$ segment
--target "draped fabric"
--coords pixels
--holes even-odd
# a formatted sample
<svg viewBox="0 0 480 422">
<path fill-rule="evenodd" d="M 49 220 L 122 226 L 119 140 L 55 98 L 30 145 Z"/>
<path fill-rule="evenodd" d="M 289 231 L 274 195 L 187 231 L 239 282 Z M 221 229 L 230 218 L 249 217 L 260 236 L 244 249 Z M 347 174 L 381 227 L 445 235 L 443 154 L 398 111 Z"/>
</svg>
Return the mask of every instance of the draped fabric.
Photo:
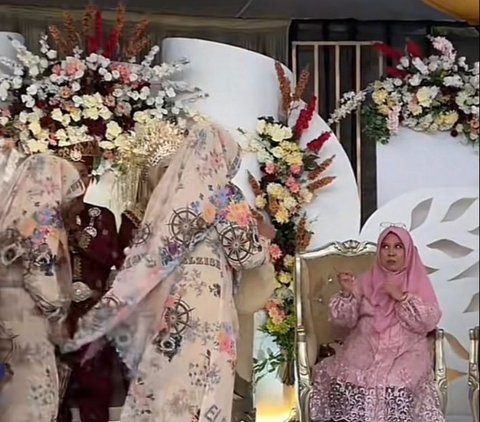
<svg viewBox="0 0 480 422">
<path fill-rule="evenodd" d="M 170 37 L 178 37 L 197 38 L 229 44 L 267 55 L 283 62 L 287 62 L 288 54 L 288 37 L 290 20 L 209 18 L 168 15 L 149 14 L 150 26 L 149 37 L 152 42 L 161 46 L 163 39 Z M 37 6 L 0 5 L 0 30 L 21 33 L 25 38 L 27 46 L 34 52 L 38 51 L 38 42 L 40 35 L 46 31 L 49 24 L 61 25 L 64 10 Z M 125 34 L 128 34 L 133 25 L 147 16 L 143 14 L 128 12 Z M 106 28 L 111 28 L 115 20 L 115 13 L 106 11 L 103 15 L 105 20 Z M 75 10 L 71 13 L 77 21 L 81 19 L 84 10 Z"/>
<path fill-rule="evenodd" d="M 18 167 L 2 195 L 3 201 L 0 207 L 0 355 L 12 369 L 13 376 L 2 389 L 0 404 L 0 420 L 20 422 L 27 421 L 50 422 L 55 419 L 58 410 L 59 390 L 54 348 L 51 338 L 58 337 L 59 328 L 68 308 L 72 294 L 67 239 L 61 215 L 61 207 L 84 192 L 84 187 L 75 168 L 69 162 L 53 156 L 41 154 L 25 159 Z"/>
</svg>

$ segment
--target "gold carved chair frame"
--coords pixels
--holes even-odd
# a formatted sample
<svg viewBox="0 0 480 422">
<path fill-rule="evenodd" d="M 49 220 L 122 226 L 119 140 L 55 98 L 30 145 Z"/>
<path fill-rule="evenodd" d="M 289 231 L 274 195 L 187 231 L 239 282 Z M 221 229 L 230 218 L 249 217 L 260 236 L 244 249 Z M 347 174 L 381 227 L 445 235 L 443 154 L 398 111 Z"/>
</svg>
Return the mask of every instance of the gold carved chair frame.
<svg viewBox="0 0 480 422">
<path fill-rule="evenodd" d="M 479 326 L 469 330 L 470 343 L 469 366 L 468 377 L 469 399 L 473 418 L 473 422 L 479 422 L 480 418 L 479 403 L 480 399 L 479 394 L 479 335 L 480 327 Z"/>
<path fill-rule="evenodd" d="M 331 345 L 343 340 L 349 332 L 340 330 L 328 323 L 328 303 L 330 299 L 339 289 L 335 278 L 337 271 L 349 271 L 357 275 L 366 271 L 373 264 L 376 253 L 376 244 L 371 242 L 361 242 L 354 240 L 349 240 L 344 242 L 332 242 L 316 250 L 297 254 L 295 265 L 295 298 L 297 318 L 296 337 L 296 351 L 297 399 L 300 422 L 310 422 L 310 399 L 312 388 L 312 369 L 317 360 L 319 350 L 326 345 Z M 438 329 L 435 335 L 435 353 L 434 366 L 436 385 L 440 395 L 443 411 L 445 412 L 447 400 L 447 386 L 446 365 L 443 345 L 444 337 L 443 330 Z"/>
</svg>

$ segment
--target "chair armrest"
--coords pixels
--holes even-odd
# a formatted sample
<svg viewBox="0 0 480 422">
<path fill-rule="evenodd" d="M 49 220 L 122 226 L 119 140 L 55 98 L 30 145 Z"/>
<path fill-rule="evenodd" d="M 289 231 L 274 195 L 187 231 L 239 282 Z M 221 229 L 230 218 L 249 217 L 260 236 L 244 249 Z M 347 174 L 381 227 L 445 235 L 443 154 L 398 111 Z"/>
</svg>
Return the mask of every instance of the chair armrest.
<svg viewBox="0 0 480 422">
<path fill-rule="evenodd" d="M 478 364 L 479 352 L 479 327 L 469 330 L 470 345 L 469 364 L 468 377 L 469 399 L 473 418 L 473 422 L 479 422 L 480 413 L 479 408 L 479 368 Z"/>
<path fill-rule="evenodd" d="M 434 352 L 434 368 L 435 382 L 437 390 L 438 391 L 441 403 L 441 407 L 443 414 L 447 414 L 446 413 L 448 398 L 448 393 L 447 370 L 445 354 L 444 347 L 444 329 L 435 329 Z"/>
<path fill-rule="evenodd" d="M 308 356 L 306 334 L 304 327 L 301 325 L 297 325 L 296 332 L 297 357 L 296 362 L 297 395 L 297 399 L 300 422 L 310 422 L 310 398 L 312 387 L 312 379 Z"/>
</svg>

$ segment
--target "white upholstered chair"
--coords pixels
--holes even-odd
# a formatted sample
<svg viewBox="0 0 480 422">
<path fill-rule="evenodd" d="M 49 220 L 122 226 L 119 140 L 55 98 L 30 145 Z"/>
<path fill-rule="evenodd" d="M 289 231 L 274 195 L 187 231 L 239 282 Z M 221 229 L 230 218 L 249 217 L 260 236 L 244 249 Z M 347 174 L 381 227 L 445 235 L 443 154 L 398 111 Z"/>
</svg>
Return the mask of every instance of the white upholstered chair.
<svg viewBox="0 0 480 422">
<path fill-rule="evenodd" d="M 340 271 L 349 271 L 358 275 L 368 270 L 374 261 L 377 247 L 374 243 L 349 240 L 344 242 L 332 242 L 314 251 L 301 253 L 296 256 L 295 283 L 296 310 L 297 314 L 296 341 L 297 360 L 296 364 L 298 408 L 301 422 L 310 422 L 309 407 L 312 384 L 312 368 L 320 359 L 333 353 L 336 347 L 346 336 L 348 332 L 332 326 L 328 321 L 328 304 L 331 297 L 338 291 L 339 287 L 336 281 L 336 273 Z M 442 401 L 442 408 L 445 409 L 447 396 L 446 391 L 446 367 L 443 349 L 443 330 L 437 330 L 435 341 L 435 356 L 434 367 L 436 378 L 436 382 Z"/>
</svg>

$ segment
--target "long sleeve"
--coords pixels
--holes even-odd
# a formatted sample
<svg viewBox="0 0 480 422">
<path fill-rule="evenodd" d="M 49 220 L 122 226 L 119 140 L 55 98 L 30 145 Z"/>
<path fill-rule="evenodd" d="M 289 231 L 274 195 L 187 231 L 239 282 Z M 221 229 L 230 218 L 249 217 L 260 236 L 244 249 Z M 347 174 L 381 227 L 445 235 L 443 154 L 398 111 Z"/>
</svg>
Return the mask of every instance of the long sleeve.
<svg viewBox="0 0 480 422">
<path fill-rule="evenodd" d="M 230 202 L 228 206 L 222 210 L 215 226 L 219 241 L 229 264 L 236 271 L 240 271 L 255 268 L 267 262 L 269 255 L 270 241 L 259 234 L 258 230 L 257 221 L 253 218 L 252 211 L 242 192 L 237 186 L 230 184 Z"/>
<path fill-rule="evenodd" d="M 43 210 L 37 214 L 48 215 L 50 218 L 37 218 L 37 221 L 31 220 L 24 227 L 31 226 L 30 232 L 24 247 L 25 251 L 22 262 L 24 267 L 24 286 L 33 299 L 37 307 L 48 320 L 53 321 L 61 319 L 65 316 L 70 303 L 71 293 L 71 278 L 67 254 L 66 239 L 61 240 L 62 229 L 60 221 L 57 217 L 57 210 Z"/>
<path fill-rule="evenodd" d="M 353 295 L 346 297 L 342 296 L 339 292 L 330 298 L 329 307 L 329 321 L 338 326 L 348 328 L 353 328 L 357 323 L 359 315 L 359 300 Z"/>
<path fill-rule="evenodd" d="M 118 241 L 120 254 L 121 254 L 117 268 L 120 268 L 125 258 L 125 250 L 130 247 L 135 235 L 141 224 L 144 214 L 144 210 L 139 207 L 135 207 L 135 208 L 127 210 L 121 215 L 121 223 L 118 235 Z"/>
<path fill-rule="evenodd" d="M 229 265 L 236 271 L 240 271 L 257 267 L 267 262 L 269 246 L 269 241 L 265 238 L 259 235 L 254 221 L 247 227 L 241 227 L 235 223 L 227 222 L 221 222 L 217 224 L 216 228 L 219 238 L 221 244 Z"/>
<path fill-rule="evenodd" d="M 411 295 L 405 301 L 399 302 L 395 305 L 395 310 L 398 318 L 402 326 L 418 334 L 425 335 L 436 328 L 441 316 L 441 312 L 438 306 L 426 303 L 421 298 Z"/>
</svg>

